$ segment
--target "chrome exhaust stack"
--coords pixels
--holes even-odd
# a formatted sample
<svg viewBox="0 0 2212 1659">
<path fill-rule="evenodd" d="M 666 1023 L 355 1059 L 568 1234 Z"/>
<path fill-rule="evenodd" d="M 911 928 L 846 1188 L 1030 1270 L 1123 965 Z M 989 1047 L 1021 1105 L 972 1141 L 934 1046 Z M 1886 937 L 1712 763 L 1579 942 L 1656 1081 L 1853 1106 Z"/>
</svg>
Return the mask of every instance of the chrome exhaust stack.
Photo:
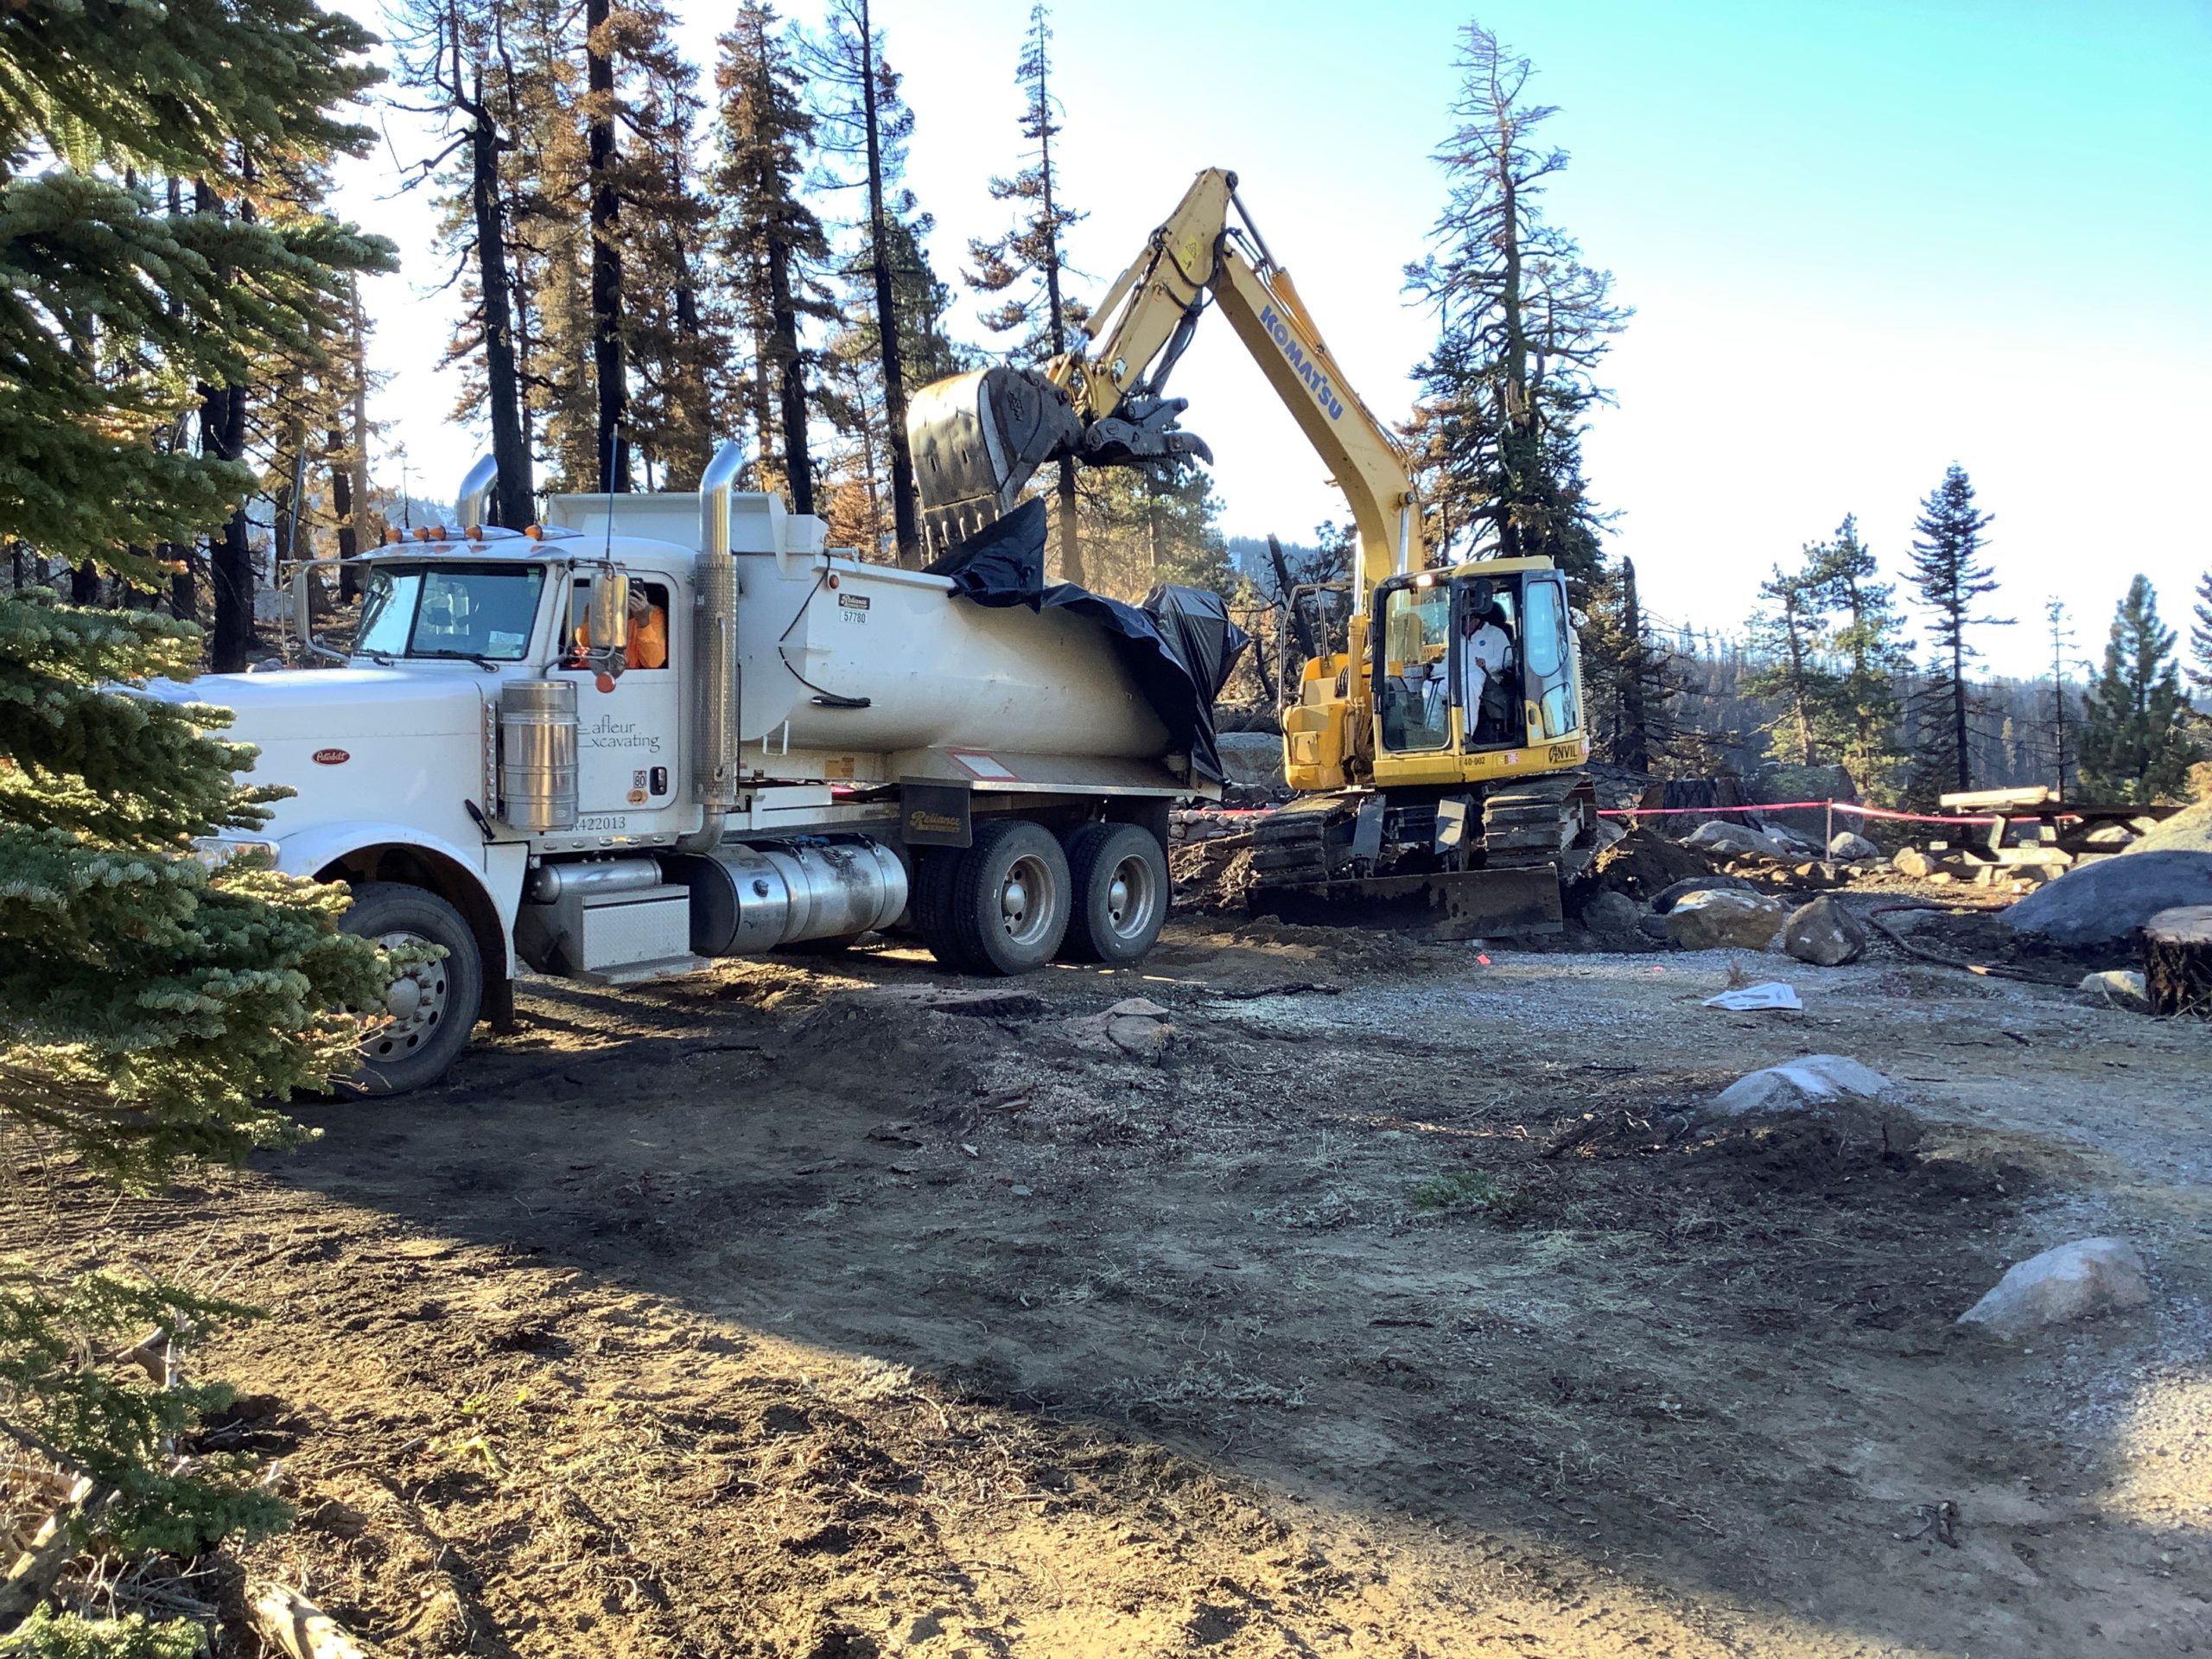
<svg viewBox="0 0 2212 1659">
<path fill-rule="evenodd" d="M 737 804 L 736 739 L 740 691 L 737 626 L 738 577 L 731 550 L 731 496 L 743 455 L 740 445 L 727 441 L 719 445 L 700 480 L 700 544 L 694 569 L 695 595 L 694 700 L 691 769 L 692 792 L 703 814 L 700 827 L 679 844 L 685 852 L 710 852 L 721 844 L 726 814 Z"/>
<path fill-rule="evenodd" d="M 457 491 L 454 509 L 456 523 L 462 533 L 472 533 L 486 524 L 485 512 L 487 499 L 499 475 L 496 457 L 488 454 L 480 458 L 467 472 Z"/>
</svg>

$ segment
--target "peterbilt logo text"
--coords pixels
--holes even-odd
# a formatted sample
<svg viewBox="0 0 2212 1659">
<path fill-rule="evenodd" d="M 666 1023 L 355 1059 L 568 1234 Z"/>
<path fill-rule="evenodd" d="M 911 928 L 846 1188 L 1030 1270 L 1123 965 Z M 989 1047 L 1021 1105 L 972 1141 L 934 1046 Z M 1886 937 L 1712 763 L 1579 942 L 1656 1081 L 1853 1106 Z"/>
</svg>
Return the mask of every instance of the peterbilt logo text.
<svg viewBox="0 0 2212 1659">
<path fill-rule="evenodd" d="M 350 760 L 350 753 L 341 748 L 330 747 L 315 751 L 311 757 L 315 763 L 327 766 L 342 765 Z"/>
<path fill-rule="evenodd" d="M 1289 363 L 1332 420 L 1339 419 L 1344 410 L 1341 397 L 1334 392 L 1325 372 L 1307 357 L 1288 325 L 1275 315 L 1271 306 L 1263 306 L 1260 316 L 1261 323 L 1280 346 Z"/>
</svg>

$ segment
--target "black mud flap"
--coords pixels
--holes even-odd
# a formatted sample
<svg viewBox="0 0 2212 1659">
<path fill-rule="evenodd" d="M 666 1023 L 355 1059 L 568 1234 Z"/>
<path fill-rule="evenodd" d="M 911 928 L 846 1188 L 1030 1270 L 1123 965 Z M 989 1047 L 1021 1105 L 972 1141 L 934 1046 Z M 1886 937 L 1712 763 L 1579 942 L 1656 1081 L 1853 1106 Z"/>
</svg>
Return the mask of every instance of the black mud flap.
<svg viewBox="0 0 2212 1659">
<path fill-rule="evenodd" d="M 1559 881 L 1551 867 L 1540 867 L 1347 880 L 1259 889 L 1249 899 L 1251 911 L 1294 924 L 1406 931 L 1433 940 L 1548 937 L 1562 931 L 1563 914 Z"/>
</svg>

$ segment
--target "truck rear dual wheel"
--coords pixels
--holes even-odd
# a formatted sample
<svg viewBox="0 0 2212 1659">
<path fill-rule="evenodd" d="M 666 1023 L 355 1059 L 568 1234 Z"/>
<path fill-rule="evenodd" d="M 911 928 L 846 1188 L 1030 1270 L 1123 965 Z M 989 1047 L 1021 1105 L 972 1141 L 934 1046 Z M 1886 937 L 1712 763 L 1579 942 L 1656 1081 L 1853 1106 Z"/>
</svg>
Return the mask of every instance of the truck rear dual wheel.
<svg viewBox="0 0 2212 1659">
<path fill-rule="evenodd" d="M 1156 941 L 1169 907 L 1169 872 L 1158 839 L 1138 825 L 1104 823 L 1082 824 L 1062 841 L 1039 824 L 1019 819 L 995 819 L 978 823 L 969 849 L 932 854 L 916 875 L 913 901 L 914 925 L 940 963 L 960 972 L 1008 976 L 1031 971 L 1058 956 L 1069 960 L 1126 966 L 1142 958 Z"/>
<path fill-rule="evenodd" d="M 484 971 L 476 940 L 464 918 L 449 902 L 424 889 L 398 883 L 371 882 L 357 885 L 342 929 L 390 949 L 436 946 L 443 954 L 403 965 L 392 981 L 381 1009 L 361 1010 L 374 1017 L 360 1044 L 360 1065 L 353 1083 L 365 1094 L 394 1095 L 428 1086 L 442 1077 L 467 1045 L 483 1001 Z"/>
<path fill-rule="evenodd" d="M 995 818 L 977 822 L 968 849 L 935 853 L 925 860 L 917 878 L 913 902 L 915 926 L 940 963 L 958 972 L 1011 976 L 1042 967 L 1058 951 L 1068 930 L 1071 909 L 1069 861 L 1058 839 L 1040 825 L 1019 818 Z"/>
<path fill-rule="evenodd" d="M 1155 944 L 1170 908 L 1170 875 L 1165 855 L 1156 836 L 1139 825 L 1090 822 L 1077 828 L 1065 841 L 1075 902 L 1061 956 L 1069 960 L 1123 966 L 1142 959 Z"/>
</svg>

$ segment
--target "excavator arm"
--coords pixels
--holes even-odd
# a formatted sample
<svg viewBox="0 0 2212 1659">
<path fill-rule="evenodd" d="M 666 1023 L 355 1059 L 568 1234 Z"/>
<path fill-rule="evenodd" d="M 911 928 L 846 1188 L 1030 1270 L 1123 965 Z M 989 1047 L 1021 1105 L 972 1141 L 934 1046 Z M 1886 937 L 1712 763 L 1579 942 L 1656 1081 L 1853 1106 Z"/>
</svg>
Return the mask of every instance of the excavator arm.
<svg viewBox="0 0 2212 1659">
<path fill-rule="evenodd" d="M 1344 377 L 1284 269 L 1276 264 L 1237 197 L 1236 175 L 1217 168 L 1201 173 L 1141 253 L 1109 289 L 1086 330 L 1091 346 L 1053 359 L 1040 371 L 999 367 L 941 380 L 917 394 L 909 410 L 909 430 L 931 550 L 940 552 L 1010 510 L 1038 467 L 1067 455 L 1088 466 L 1145 464 L 1189 454 L 1211 459 L 1204 442 L 1174 425 L 1187 402 L 1166 396 L 1166 384 L 1208 304 L 1217 305 L 1347 496 L 1359 538 L 1361 590 L 1423 563 L 1419 512 L 1399 448 Z"/>
</svg>

